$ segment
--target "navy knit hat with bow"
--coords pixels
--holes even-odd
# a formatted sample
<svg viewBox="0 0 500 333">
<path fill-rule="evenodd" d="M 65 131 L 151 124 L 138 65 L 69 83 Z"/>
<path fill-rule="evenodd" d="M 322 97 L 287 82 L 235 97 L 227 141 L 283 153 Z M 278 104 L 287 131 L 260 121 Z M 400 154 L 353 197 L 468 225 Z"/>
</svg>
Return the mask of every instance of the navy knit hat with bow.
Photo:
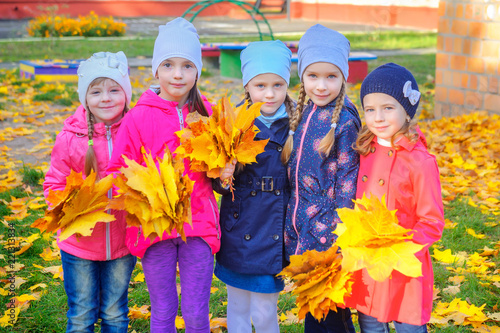
<svg viewBox="0 0 500 333">
<path fill-rule="evenodd" d="M 391 96 L 399 102 L 403 107 L 408 115 L 413 118 L 418 107 L 421 94 L 414 76 L 406 68 L 394 63 L 387 63 L 377 68 L 367 75 L 362 84 L 360 94 L 361 102 L 364 108 L 363 102 L 364 96 L 371 93 L 383 93 Z"/>
</svg>

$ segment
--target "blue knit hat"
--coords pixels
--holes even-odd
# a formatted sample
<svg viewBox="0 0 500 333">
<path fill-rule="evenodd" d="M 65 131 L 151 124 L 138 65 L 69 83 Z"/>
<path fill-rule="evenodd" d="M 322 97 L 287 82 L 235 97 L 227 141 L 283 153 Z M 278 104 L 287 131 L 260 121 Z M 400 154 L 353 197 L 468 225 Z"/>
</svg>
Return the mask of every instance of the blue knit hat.
<svg viewBox="0 0 500 333">
<path fill-rule="evenodd" d="M 330 63 L 338 67 L 341 71 L 346 81 L 347 81 L 349 72 L 348 61 L 350 49 L 350 42 L 345 36 L 338 32 L 318 24 L 316 24 L 308 29 L 299 41 L 298 50 L 298 73 L 301 80 L 303 73 L 308 66 L 317 62 L 325 62 Z"/>
<path fill-rule="evenodd" d="M 132 91 L 129 75 L 128 61 L 126 56 L 122 51 L 116 52 L 118 53 L 102 52 L 95 53 L 88 59 L 80 62 L 77 72 L 78 78 L 78 93 L 80 102 L 87 110 L 86 95 L 90 84 L 96 79 L 102 77 L 112 79 L 121 86 L 125 93 L 127 106 L 129 106 L 131 101 Z"/>
<path fill-rule="evenodd" d="M 241 69 L 243 77 L 243 86 L 246 86 L 251 79 L 260 74 L 271 73 L 278 75 L 284 79 L 288 86 L 290 77 L 291 59 L 292 53 L 288 47 L 282 42 L 278 40 L 273 41 L 266 41 L 252 42 L 240 53 L 241 65 Z"/>
<path fill-rule="evenodd" d="M 362 84 L 360 92 L 360 96 L 361 102 L 364 108 L 363 102 L 364 96 L 371 93 L 383 93 L 391 96 L 399 102 L 403 107 L 408 115 L 413 118 L 418 107 L 421 94 L 414 76 L 406 68 L 394 63 L 388 63 L 380 66 L 367 75 Z"/>
<path fill-rule="evenodd" d="M 155 77 L 159 65 L 165 60 L 174 57 L 181 57 L 193 62 L 198 72 L 198 79 L 200 78 L 202 70 L 202 55 L 201 46 L 197 32 L 197 31 L 193 24 L 183 18 L 179 17 L 163 25 L 159 26 L 159 33 L 155 42 L 152 61 L 152 72 Z"/>
</svg>

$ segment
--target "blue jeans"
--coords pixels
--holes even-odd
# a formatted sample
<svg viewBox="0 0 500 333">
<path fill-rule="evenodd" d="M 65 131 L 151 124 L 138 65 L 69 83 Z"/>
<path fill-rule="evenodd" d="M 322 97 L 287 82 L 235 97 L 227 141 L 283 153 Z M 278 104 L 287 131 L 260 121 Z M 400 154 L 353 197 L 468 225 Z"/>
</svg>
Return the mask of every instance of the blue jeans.
<svg viewBox="0 0 500 333">
<path fill-rule="evenodd" d="M 362 333 L 389 333 L 390 329 L 388 323 L 384 323 L 380 322 L 375 318 L 362 313 L 358 311 L 358 319 L 360 328 Z M 427 333 L 427 328 L 425 324 L 420 326 L 403 323 L 394 321 L 394 325 L 397 333 Z"/>
<path fill-rule="evenodd" d="M 94 325 L 101 317 L 101 333 L 126 333 L 129 321 L 128 316 L 128 287 L 132 272 L 135 266 L 136 258 L 130 254 L 121 258 L 108 261 L 95 261 L 79 258 L 61 250 L 61 256 L 64 275 L 64 286 L 67 296 L 69 309 L 67 313 L 68 320 L 66 332 L 94 332 Z"/>
<path fill-rule="evenodd" d="M 311 313 L 308 313 L 305 318 L 305 326 L 304 333 L 356 333 L 351 317 L 351 313 L 349 308 L 344 309 L 340 308 L 337 308 L 337 312 L 330 310 L 326 318 L 322 321 L 318 321 L 313 317 Z"/>
</svg>

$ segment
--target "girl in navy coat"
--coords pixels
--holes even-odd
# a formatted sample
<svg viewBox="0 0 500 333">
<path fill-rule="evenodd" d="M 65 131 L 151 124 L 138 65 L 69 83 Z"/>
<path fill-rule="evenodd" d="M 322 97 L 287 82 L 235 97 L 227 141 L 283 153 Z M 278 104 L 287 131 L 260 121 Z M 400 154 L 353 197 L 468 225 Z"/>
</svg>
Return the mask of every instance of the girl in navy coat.
<svg viewBox="0 0 500 333">
<path fill-rule="evenodd" d="M 261 115 L 254 121 L 259 130 L 255 140 L 269 139 L 264 152 L 257 156 L 257 162 L 242 168 L 238 166 L 234 180 L 234 202 L 228 189 L 224 189 L 223 184 L 216 180 L 214 188 L 223 194 L 220 214 L 221 234 L 221 248 L 216 257 L 215 275 L 227 285 L 228 298 L 227 313 L 227 326 L 229 332 L 252 332 L 252 322 L 257 333 L 272 332 L 279 332 L 277 316 L 277 304 L 279 292 L 284 288 L 283 281 L 276 276 L 285 265 L 283 235 L 284 221 L 290 192 L 286 168 L 281 162 L 281 153 L 289 132 L 288 115 L 293 112 L 294 104 L 287 92 L 290 77 L 291 51 L 280 41 L 251 42 L 241 54 L 243 81 L 246 100 L 250 103 L 264 102 L 261 108 Z M 234 170 L 234 164 L 229 164 L 222 172 L 221 179 L 227 179 Z"/>
<path fill-rule="evenodd" d="M 359 163 L 359 156 L 353 148 L 361 122 L 356 108 L 346 95 L 346 83 L 348 76 L 348 59 L 350 44 L 346 37 L 335 31 L 318 24 L 308 29 L 299 42 L 298 55 L 298 72 L 302 82 L 295 114 L 290 120 L 290 135 L 283 151 L 283 161 L 288 164 L 292 192 L 288 208 L 285 227 L 285 246 L 287 256 L 301 254 L 308 250 L 326 251 L 335 243 L 333 232 L 340 220 L 335 209 L 346 207 L 352 208 L 355 196 Z M 348 309 L 337 308 L 337 312 L 331 311 L 323 321 L 319 322 L 309 313 L 305 319 L 305 333 L 324 332 L 355 333 Z M 305 103 L 306 95 L 310 100 Z"/>
</svg>

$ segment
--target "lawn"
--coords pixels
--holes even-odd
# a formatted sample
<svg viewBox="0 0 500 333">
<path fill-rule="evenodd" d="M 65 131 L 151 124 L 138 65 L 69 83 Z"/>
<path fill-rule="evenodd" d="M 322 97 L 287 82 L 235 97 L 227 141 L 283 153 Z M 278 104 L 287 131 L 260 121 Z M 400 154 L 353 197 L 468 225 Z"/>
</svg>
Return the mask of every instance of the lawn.
<svg viewBox="0 0 500 333">
<path fill-rule="evenodd" d="M 409 68 L 416 76 L 424 96 L 420 111 L 421 127 L 427 138 L 431 152 L 436 155 L 440 169 L 447 226 L 441 240 L 430 248 L 434 256 L 435 280 L 435 310 L 429 328 L 431 332 L 474 332 L 488 332 L 486 326 L 499 333 L 500 274 L 498 254 L 500 250 L 499 200 L 500 140 L 497 134 L 500 129 L 500 118 L 477 112 L 470 115 L 438 120 L 432 120 L 435 55 L 413 56 L 382 57 L 370 63 L 370 68 L 389 61 L 396 62 Z M 45 207 L 41 186 L 56 133 L 60 130 L 63 120 L 75 110 L 77 99 L 75 84 L 47 83 L 19 79 L 17 70 L 0 70 L 0 77 L 0 212 L 2 223 L 0 227 L 1 256 L 0 275 L 4 284 L 0 290 L 0 305 L 15 304 L 14 313 L 18 315 L 14 327 L 8 326 L 10 309 L 5 309 L 7 316 L 0 320 L 0 332 L 63 332 L 66 324 L 66 300 L 60 268 L 60 259 L 53 235 L 41 233 L 29 225 L 43 214 Z M 130 332 L 149 332 L 149 299 L 140 263 L 134 271 L 129 291 L 131 314 Z M 82 42 L 69 43 L 56 41 L 32 44 L 26 51 L 26 57 L 52 56 L 57 53 L 60 57 L 88 54 L 90 45 L 80 46 Z M 205 71 L 199 87 L 214 102 L 227 92 L 241 95 L 240 81 L 221 80 L 216 69 Z M 278 300 L 281 332 L 303 332 L 303 325 L 297 322 L 295 300 L 288 287 Z M 226 293 L 224 284 L 214 278 L 210 304 L 213 332 L 224 331 Z M 133 100 L 152 82 L 147 68 L 132 70 Z M 151 52 L 152 40 L 130 41 L 130 52 L 145 53 Z M 9 52 L 20 54 L 23 50 L 19 46 L 8 50 L 1 48 L 0 59 L 10 62 Z M 350 86 L 348 94 L 359 107 L 359 84 Z M 68 44 L 68 51 L 60 50 L 57 43 Z M 108 50 L 113 50 L 113 41 L 105 43 Z M 296 95 L 297 85 L 295 80 L 291 94 Z M 183 321 L 179 316 L 179 328 Z"/>
</svg>

